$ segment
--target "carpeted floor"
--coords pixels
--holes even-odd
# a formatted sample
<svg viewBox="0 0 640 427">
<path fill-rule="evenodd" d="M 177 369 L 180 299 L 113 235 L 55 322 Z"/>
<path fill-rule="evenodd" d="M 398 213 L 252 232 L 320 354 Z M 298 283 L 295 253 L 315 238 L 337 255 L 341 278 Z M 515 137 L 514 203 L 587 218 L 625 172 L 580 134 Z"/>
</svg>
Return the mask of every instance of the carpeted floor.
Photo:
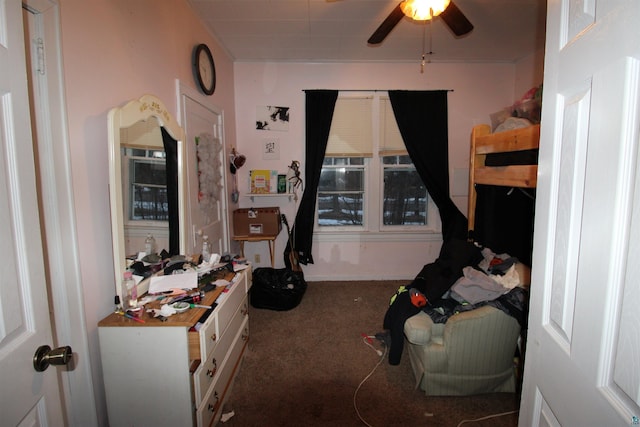
<svg viewBox="0 0 640 427">
<path fill-rule="evenodd" d="M 519 403 L 515 394 L 494 394 L 464 397 L 428 397 L 415 388 L 408 356 L 404 353 L 400 365 L 392 366 L 364 343 L 361 334 L 374 334 L 382 329 L 382 321 L 390 297 L 402 282 L 380 282 L 310 282 L 301 304 L 293 310 L 282 312 L 250 308 L 250 340 L 224 412 L 233 415 L 222 425 L 234 427 L 265 426 L 369 426 L 377 427 L 397 425 L 410 426 L 457 426 L 463 419 L 475 419 L 494 414 L 517 410 Z M 477 422 L 465 423 L 464 426 L 510 427 L 517 425 L 517 413 Z M 377 349 L 384 350 L 378 342 L 374 342 Z"/>
</svg>

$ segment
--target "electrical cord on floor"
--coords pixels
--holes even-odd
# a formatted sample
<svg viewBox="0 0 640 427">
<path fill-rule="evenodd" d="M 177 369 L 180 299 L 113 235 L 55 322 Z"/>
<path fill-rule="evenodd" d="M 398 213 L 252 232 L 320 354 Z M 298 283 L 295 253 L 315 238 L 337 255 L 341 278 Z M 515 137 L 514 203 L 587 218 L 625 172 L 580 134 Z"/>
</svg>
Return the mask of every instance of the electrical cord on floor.
<svg viewBox="0 0 640 427">
<path fill-rule="evenodd" d="M 373 374 L 383 361 L 387 353 L 387 346 L 382 343 L 384 347 L 384 352 L 380 351 L 381 350 L 375 348 L 372 343 L 372 339 L 376 337 L 363 334 L 363 342 L 377 353 L 380 358 L 376 365 L 373 368 L 365 377 L 360 383 L 354 392 L 353 401 L 354 408 L 358 417 L 362 423 L 369 427 L 372 427 L 361 415 L 357 406 L 357 396 L 358 392 L 363 385 Z"/>
<path fill-rule="evenodd" d="M 363 342 L 369 347 L 375 351 L 378 355 L 378 356 L 382 356 L 383 352 L 373 346 L 373 341 L 376 337 L 375 336 L 367 335 L 363 333 L 362 335 L 363 339 Z M 385 349 L 386 351 L 386 347 L 385 345 Z"/>
<path fill-rule="evenodd" d="M 364 384 L 373 374 L 383 361 L 387 353 L 388 348 L 384 341 L 381 342 L 384 348 L 384 353 L 372 345 L 373 339 L 378 337 L 362 334 L 363 339 L 363 343 L 375 351 L 380 358 L 379 360 L 373 368 L 360 383 L 354 392 L 353 401 L 354 408 L 358 417 L 362 423 L 368 427 L 373 427 L 362 416 L 357 406 L 357 395 L 360 389 Z M 482 421 L 518 413 L 520 410 L 514 410 L 506 412 L 494 414 L 474 419 L 466 419 L 461 421 L 456 425 L 459 427 L 466 423 Z M 433 416 L 433 414 L 428 414 L 429 416 Z"/>
<path fill-rule="evenodd" d="M 465 423 L 482 421 L 490 419 L 508 415 L 514 414 L 519 412 L 519 410 L 516 410 L 512 411 L 494 414 L 479 418 L 475 419 L 473 419 L 463 420 L 458 423 L 457 427 L 459 427 Z"/>
</svg>

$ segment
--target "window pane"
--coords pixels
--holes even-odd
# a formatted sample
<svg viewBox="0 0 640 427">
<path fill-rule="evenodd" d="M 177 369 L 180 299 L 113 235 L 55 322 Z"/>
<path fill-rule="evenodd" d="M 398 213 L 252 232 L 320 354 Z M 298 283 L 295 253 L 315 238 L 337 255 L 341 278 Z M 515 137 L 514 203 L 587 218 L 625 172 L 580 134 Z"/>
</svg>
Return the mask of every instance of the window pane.
<svg viewBox="0 0 640 427">
<path fill-rule="evenodd" d="M 165 161 L 157 161 L 133 160 L 133 168 L 132 182 L 137 183 L 142 183 L 166 186 L 166 165 Z"/>
<path fill-rule="evenodd" d="M 318 192 L 318 224 L 320 227 L 327 226 L 359 226 L 363 225 L 363 193 Z"/>
<path fill-rule="evenodd" d="M 398 156 L 398 163 L 401 164 L 407 164 L 412 165 L 412 161 L 409 155 L 405 155 L 401 156 Z"/>
<path fill-rule="evenodd" d="M 323 168 L 321 172 L 318 191 L 330 192 L 341 191 L 355 191 L 359 192 L 363 190 L 364 186 L 363 182 L 364 178 L 364 170 L 361 168 Z"/>
<path fill-rule="evenodd" d="M 338 168 L 332 167 L 328 167 L 322 169 L 320 180 L 318 194 L 318 226 L 344 226 L 363 225 L 364 183 L 364 169 L 357 167 Z"/>
<path fill-rule="evenodd" d="M 133 184 L 132 187 L 132 206 L 131 208 L 132 220 L 141 220 L 168 221 L 168 207 L 166 187 L 161 187 Z"/>
<path fill-rule="evenodd" d="M 427 191 L 418 174 L 415 169 L 386 167 L 384 170 L 384 190 L 383 213 L 383 221 L 384 225 L 427 225 Z"/>
<path fill-rule="evenodd" d="M 365 162 L 365 158 L 359 157 L 325 157 L 323 161 L 323 166 L 363 166 Z"/>
<path fill-rule="evenodd" d="M 130 220 L 168 221 L 168 205 L 166 183 L 166 159 L 153 159 L 129 158 L 130 169 L 129 178 L 129 201 L 130 205 L 128 211 Z"/>
<path fill-rule="evenodd" d="M 406 155 L 400 155 L 398 156 L 383 156 L 382 159 L 383 164 L 388 165 L 397 165 L 399 164 L 412 165 L 412 162 L 410 156 Z"/>
<path fill-rule="evenodd" d="M 166 158 L 166 152 L 159 150 L 154 150 L 137 148 L 131 147 L 123 147 L 123 154 L 133 157 L 141 157 L 162 158 Z"/>
</svg>

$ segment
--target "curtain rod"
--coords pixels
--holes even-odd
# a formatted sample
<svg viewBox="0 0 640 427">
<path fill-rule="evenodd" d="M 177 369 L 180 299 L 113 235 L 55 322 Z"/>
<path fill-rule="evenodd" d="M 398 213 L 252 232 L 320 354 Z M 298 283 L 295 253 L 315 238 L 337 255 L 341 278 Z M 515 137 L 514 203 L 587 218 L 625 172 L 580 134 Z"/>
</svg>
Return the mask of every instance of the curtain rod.
<svg viewBox="0 0 640 427">
<path fill-rule="evenodd" d="M 385 92 L 397 90 L 406 91 L 441 91 L 443 90 L 449 92 L 454 92 L 454 89 L 443 89 L 423 90 L 419 90 L 397 89 L 303 89 L 302 91 L 304 92 L 308 90 L 336 90 L 339 92 L 380 92 L 385 91 Z"/>
</svg>

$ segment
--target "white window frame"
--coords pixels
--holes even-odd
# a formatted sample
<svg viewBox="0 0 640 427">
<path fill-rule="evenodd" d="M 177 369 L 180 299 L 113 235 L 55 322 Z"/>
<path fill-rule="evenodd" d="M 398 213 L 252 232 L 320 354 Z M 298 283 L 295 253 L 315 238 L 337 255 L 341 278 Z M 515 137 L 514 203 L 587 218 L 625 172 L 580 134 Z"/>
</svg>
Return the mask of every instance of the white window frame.
<svg viewBox="0 0 640 427">
<path fill-rule="evenodd" d="M 347 232 L 356 231 L 360 232 L 367 231 L 368 217 L 368 212 L 369 210 L 367 206 L 369 197 L 368 194 L 368 183 L 369 181 L 370 159 L 365 157 L 363 165 L 337 166 L 328 166 L 331 168 L 340 168 L 342 167 L 356 169 L 363 169 L 363 192 L 364 196 L 363 201 L 363 225 L 326 226 L 319 225 L 319 202 L 317 199 L 318 195 L 316 195 L 316 199 L 315 222 L 314 229 L 321 230 L 324 232 Z"/>
<path fill-rule="evenodd" d="M 386 91 L 359 91 L 355 92 L 340 92 L 338 98 L 371 96 L 374 100 L 372 110 L 373 119 L 372 139 L 373 157 L 365 157 L 364 209 L 362 226 L 318 226 L 318 206 L 316 204 L 314 234 L 315 238 L 320 241 L 350 241 L 354 239 L 372 241 L 379 240 L 383 241 L 394 240 L 408 241 L 437 240 L 441 234 L 441 222 L 438 209 L 430 196 L 428 196 L 427 211 L 427 224 L 419 226 L 415 225 L 384 225 L 383 218 L 384 165 L 380 155 L 381 135 L 379 123 L 381 111 L 380 105 L 383 98 L 389 98 Z M 402 165 L 387 165 L 394 168 Z"/>
</svg>

